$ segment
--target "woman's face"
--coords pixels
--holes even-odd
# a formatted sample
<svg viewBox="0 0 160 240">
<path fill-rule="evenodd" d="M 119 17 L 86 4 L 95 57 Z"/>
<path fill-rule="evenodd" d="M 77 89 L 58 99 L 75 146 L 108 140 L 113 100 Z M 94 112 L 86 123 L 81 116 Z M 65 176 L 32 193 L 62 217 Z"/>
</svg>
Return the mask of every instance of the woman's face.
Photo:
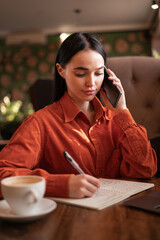
<svg viewBox="0 0 160 240">
<path fill-rule="evenodd" d="M 65 68 L 61 69 L 61 76 L 65 79 L 68 93 L 72 99 L 76 102 L 91 101 L 95 96 L 100 89 L 104 78 L 104 60 L 102 56 L 97 52 L 93 50 L 89 49 L 87 50 L 83 50 L 79 52 L 71 58 L 71 59 L 65 66 Z"/>
</svg>

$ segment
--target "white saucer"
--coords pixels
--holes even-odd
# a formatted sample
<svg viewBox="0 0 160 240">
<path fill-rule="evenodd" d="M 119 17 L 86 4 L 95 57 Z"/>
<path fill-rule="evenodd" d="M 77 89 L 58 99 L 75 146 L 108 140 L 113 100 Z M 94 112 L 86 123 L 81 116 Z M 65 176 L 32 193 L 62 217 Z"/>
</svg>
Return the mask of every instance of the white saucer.
<svg viewBox="0 0 160 240">
<path fill-rule="evenodd" d="M 1 219 L 5 219 L 11 221 L 24 222 L 28 221 L 35 220 L 49 213 L 54 210 L 57 206 L 56 202 L 52 200 L 45 198 L 43 198 L 40 202 L 37 208 L 37 212 L 26 216 L 21 216 L 13 214 L 8 204 L 5 200 L 1 200 L 0 203 L 0 217 Z"/>
</svg>

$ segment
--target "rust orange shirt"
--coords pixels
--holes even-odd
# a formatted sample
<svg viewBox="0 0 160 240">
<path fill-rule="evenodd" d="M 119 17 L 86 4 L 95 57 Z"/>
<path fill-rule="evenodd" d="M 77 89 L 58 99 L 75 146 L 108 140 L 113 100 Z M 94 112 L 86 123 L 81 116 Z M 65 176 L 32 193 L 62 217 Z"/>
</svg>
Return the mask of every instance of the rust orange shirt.
<svg viewBox="0 0 160 240">
<path fill-rule="evenodd" d="M 85 173 L 96 177 L 113 178 L 127 177 L 128 178 L 150 178 L 156 173 L 157 167 L 157 160 L 156 155 L 147 138 L 146 130 L 141 126 L 135 123 L 130 113 L 127 109 L 113 116 L 112 112 L 104 108 L 96 97 L 92 102 L 95 109 L 95 123 L 91 125 L 88 119 L 79 109 L 66 92 L 63 97 L 58 101 L 38 111 L 26 118 L 22 124 L 13 136 L 8 144 L 0 153 L 0 179 L 10 176 L 31 174 L 45 177 L 47 185 L 46 192 L 46 196 L 68 196 L 68 181 L 71 174 L 77 174 L 77 171 L 68 163 L 64 157 L 63 152 L 66 151 L 74 158 Z"/>
</svg>

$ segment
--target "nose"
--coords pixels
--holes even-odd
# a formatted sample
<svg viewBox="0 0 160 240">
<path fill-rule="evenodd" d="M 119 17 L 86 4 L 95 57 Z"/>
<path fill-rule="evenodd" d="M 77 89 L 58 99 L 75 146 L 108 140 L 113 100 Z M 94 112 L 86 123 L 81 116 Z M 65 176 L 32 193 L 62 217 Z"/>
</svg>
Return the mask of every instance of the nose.
<svg viewBox="0 0 160 240">
<path fill-rule="evenodd" d="M 85 83 L 87 87 L 91 87 L 95 85 L 95 77 L 91 74 L 87 76 L 86 81 Z"/>
</svg>

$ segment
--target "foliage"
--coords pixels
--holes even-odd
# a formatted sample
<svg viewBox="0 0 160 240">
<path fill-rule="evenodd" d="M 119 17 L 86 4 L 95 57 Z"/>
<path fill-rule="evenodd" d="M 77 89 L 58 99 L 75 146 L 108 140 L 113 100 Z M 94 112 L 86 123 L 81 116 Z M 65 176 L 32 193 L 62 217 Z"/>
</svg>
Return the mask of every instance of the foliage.
<svg viewBox="0 0 160 240">
<path fill-rule="evenodd" d="M 9 139 L 12 135 L 16 129 L 26 117 L 34 112 L 33 108 L 31 103 L 27 104 L 22 104 L 22 101 L 10 101 L 10 98 L 7 96 L 6 95 L 0 103 L 0 128 L 1 134 L 4 139 Z"/>
</svg>

